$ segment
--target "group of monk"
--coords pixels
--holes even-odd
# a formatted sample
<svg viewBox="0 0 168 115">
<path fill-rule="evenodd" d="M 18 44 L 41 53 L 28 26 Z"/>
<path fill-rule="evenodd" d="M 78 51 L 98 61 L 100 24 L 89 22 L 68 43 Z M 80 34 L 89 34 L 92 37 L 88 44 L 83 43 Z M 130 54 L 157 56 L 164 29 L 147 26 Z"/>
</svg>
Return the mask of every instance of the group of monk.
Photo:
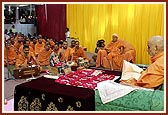
<svg viewBox="0 0 168 115">
<path fill-rule="evenodd" d="M 80 45 L 79 41 L 72 40 L 70 46 L 69 46 L 67 41 L 60 40 L 59 42 L 54 42 L 53 39 L 46 38 L 44 39 L 42 35 L 39 35 L 30 40 L 30 38 L 18 33 L 17 35 L 11 35 L 9 39 L 5 38 L 4 59 L 4 64 L 12 64 L 16 66 L 16 68 L 22 68 L 26 67 L 30 64 L 28 63 L 35 64 L 41 66 L 46 66 L 50 65 L 50 61 L 51 57 L 55 57 L 59 58 L 55 62 L 61 61 L 59 62 L 74 62 L 74 65 L 77 65 L 79 57 L 89 61 L 91 60 L 85 54 L 84 48 L 80 47 Z M 152 63 L 145 71 L 143 71 L 141 76 L 139 80 L 131 79 L 124 81 L 122 81 L 122 83 L 126 83 L 132 85 L 136 85 L 144 87 L 156 87 L 162 84 L 163 84 L 164 74 L 164 41 L 163 37 L 159 36 L 155 36 L 148 40 L 148 52 L 151 57 Z M 117 34 L 113 34 L 112 39 L 110 43 L 104 46 L 97 51 L 96 65 L 97 69 L 99 67 L 108 68 L 112 70 L 118 70 L 122 71 L 123 61 L 124 60 L 129 61 L 127 62 L 135 63 L 136 55 L 136 51 L 134 47 L 129 43 L 123 40 L 119 39 Z"/>
<path fill-rule="evenodd" d="M 4 57 L 4 63 L 5 65 L 9 64 L 11 65 L 15 65 L 16 69 L 19 69 L 27 67 L 31 64 L 34 64 L 40 66 L 46 66 L 50 65 L 50 61 L 51 57 L 58 57 L 58 60 L 61 62 L 67 62 L 71 63 L 72 62 L 76 62 L 73 64 L 77 65 L 78 59 L 79 57 L 87 60 L 90 61 L 90 59 L 86 57 L 84 50 L 82 47 L 80 47 L 79 41 L 74 41 L 74 39 L 71 43 L 71 46 L 69 46 L 67 41 L 60 40 L 59 42 L 54 42 L 54 40 L 52 39 L 47 38 L 43 38 L 42 35 L 39 35 L 31 40 L 30 39 L 30 38 L 20 33 L 20 34 L 15 35 L 11 35 L 9 39 L 7 40 L 5 40 Z"/>
</svg>

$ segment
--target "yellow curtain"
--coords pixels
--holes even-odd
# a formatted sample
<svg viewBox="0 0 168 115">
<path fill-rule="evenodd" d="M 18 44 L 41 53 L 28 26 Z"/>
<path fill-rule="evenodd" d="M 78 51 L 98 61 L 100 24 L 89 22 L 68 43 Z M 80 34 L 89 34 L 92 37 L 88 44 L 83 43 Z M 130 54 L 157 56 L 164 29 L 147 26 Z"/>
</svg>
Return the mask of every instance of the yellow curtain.
<svg viewBox="0 0 168 115">
<path fill-rule="evenodd" d="M 67 4 L 67 25 L 70 29 L 71 37 L 78 37 L 80 42 L 80 45 L 83 46 L 87 47 L 88 51 L 94 53 L 94 48 L 95 50 L 97 40 L 102 39 L 104 39 L 106 44 L 110 42 L 111 41 L 111 37 L 113 33 L 117 33 L 119 37 L 120 38 L 125 40 L 132 44 L 136 49 L 136 63 L 143 64 L 150 64 L 150 58 L 146 50 L 147 48 L 147 42 L 150 37 L 155 35 L 159 35 L 164 36 L 164 5 L 162 4 Z"/>
</svg>

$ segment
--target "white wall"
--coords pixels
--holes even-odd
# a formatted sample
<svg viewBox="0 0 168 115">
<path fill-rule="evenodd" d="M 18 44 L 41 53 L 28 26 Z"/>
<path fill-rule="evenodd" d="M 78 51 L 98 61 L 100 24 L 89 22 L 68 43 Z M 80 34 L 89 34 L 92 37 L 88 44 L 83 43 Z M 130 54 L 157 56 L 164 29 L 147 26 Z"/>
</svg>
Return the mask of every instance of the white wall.
<svg viewBox="0 0 168 115">
<path fill-rule="evenodd" d="M 7 29 L 8 29 L 8 31 L 11 29 L 12 25 L 16 25 L 15 26 L 17 32 L 21 32 L 25 35 L 27 36 L 28 32 L 29 33 L 32 35 L 37 32 L 36 30 L 36 26 L 33 25 L 35 24 L 4 24 L 4 30 Z"/>
</svg>

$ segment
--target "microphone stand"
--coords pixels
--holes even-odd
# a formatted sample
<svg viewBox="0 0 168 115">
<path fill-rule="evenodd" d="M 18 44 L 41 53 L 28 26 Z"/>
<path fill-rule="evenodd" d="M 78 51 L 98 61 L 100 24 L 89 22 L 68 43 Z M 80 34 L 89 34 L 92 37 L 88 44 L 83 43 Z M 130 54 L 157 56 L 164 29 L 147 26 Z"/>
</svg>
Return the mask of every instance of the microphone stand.
<svg viewBox="0 0 168 115">
<path fill-rule="evenodd" d="M 28 81 L 34 79 L 36 79 L 33 74 L 32 67 L 32 62 L 29 62 L 29 63 L 31 66 L 31 77 L 25 80 L 27 80 Z"/>
<path fill-rule="evenodd" d="M 7 78 L 5 76 L 4 80 L 5 78 L 5 81 L 11 80 L 15 80 L 15 78 L 10 78 L 9 75 L 10 77 L 10 73 L 12 77 L 13 77 L 13 75 L 9 68 L 8 55 L 8 42 L 4 42 L 6 43 L 6 51 L 7 61 L 6 59 L 8 73 L 8 77 Z"/>
</svg>

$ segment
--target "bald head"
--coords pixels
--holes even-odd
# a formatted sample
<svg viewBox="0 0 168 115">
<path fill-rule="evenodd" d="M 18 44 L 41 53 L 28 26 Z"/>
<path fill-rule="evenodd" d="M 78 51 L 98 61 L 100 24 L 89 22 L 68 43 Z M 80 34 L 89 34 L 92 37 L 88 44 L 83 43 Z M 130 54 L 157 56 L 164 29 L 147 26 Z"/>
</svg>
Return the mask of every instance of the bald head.
<svg viewBox="0 0 168 115">
<path fill-rule="evenodd" d="M 116 42 L 118 39 L 118 35 L 116 33 L 112 35 L 112 42 Z"/>
<path fill-rule="evenodd" d="M 153 57 L 154 56 L 159 53 L 163 52 L 164 50 L 164 38 L 161 36 L 155 36 L 151 37 L 148 41 L 148 51 L 149 55 Z"/>
<path fill-rule="evenodd" d="M 42 35 L 40 33 L 39 38 L 42 38 Z"/>
</svg>

